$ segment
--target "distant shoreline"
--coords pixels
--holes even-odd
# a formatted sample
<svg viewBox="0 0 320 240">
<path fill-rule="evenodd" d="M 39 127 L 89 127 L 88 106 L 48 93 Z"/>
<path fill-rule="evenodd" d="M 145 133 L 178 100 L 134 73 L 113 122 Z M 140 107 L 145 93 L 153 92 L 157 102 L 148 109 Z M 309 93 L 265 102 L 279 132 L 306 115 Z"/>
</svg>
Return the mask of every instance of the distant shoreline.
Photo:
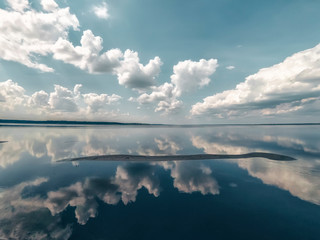
<svg viewBox="0 0 320 240">
<path fill-rule="evenodd" d="M 91 121 L 78 121 L 58 120 L 47 120 L 43 121 L 33 120 L 18 120 L 4 119 L 0 119 L 0 125 L 5 124 L 26 124 L 43 125 L 47 124 L 52 125 L 160 125 L 158 124 L 136 123 L 131 123 L 113 122 Z"/>
<path fill-rule="evenodd" d="M 29 120 L 20 120 L 4 119 L 0 119 L 0 126 L 14 126 L 18 127 L 29 126 L 60 126 L 58 127 L 65 126 L 148 126 L 153 127 L 151 126 L 168 127 L 200 127 L 213 126 L 211 127 L 218 126 L 275 126 L 306 125 L 320 125 L 320 123 L 251 123 L 253 124 L 248 123 L 242 124 L 244 123 L 234 124 L 161 124 L 139 123 L 131 123 L 113 122 L 91 121 L 79 121 L 57 120 L 49 120 L 45 121 Z"/>
</svg>

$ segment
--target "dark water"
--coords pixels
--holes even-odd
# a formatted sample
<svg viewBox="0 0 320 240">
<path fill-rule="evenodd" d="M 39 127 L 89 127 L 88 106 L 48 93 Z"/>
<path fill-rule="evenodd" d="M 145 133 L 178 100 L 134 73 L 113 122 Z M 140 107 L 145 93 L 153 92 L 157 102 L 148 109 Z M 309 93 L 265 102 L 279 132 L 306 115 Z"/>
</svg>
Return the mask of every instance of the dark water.
<svg viewBox="0 0 320 240">
<path fill-rule="evenodd" d="M 258 239 L 320 239 L 320 126 L 230 126 L 226 127 L 173 128 L 127 127 L 48 128 L 28 127 L 0 127 L 0 239 Z M 161 156 L 168 155 L 219 154 L 240 155 L 253 152 L 261 152 L 284 155 L 297 159 L 296 161 L 276 161 L 263 158 L 227 159 L 143 162 L 117 161 L 91 161 L 57 162 L 61 159 L 100 155 L 120 154 Z"/>
</svg>

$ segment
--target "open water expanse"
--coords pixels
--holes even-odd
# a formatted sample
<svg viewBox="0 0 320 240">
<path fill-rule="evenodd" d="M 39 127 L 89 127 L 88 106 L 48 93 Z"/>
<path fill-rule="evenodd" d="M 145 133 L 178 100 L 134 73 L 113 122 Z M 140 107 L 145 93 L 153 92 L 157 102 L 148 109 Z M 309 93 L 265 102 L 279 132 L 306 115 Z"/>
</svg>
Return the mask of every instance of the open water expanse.
<svg viewBox="0 0 320 240">
<path fill-rule="evenodd" d="M 0 239 L 176 239 L 320 239 L 320 125 L 292 126 L 236 126 L 182 127 L 107 126 L 71 127 L 0 127 Z M 176 161 L 174 155 L 179 155 Z"/>
</svg>

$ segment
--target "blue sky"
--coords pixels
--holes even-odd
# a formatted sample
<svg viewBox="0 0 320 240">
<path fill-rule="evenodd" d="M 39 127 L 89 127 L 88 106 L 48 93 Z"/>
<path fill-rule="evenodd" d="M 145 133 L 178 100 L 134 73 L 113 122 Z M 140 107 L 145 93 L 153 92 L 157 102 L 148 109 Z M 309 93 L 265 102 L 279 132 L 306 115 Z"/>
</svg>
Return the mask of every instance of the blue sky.
<svg viewBox="0 0 320 240">
<path fill-rule="evenodd" d="M 284 1 L 190 0 L 147 0 L 72 1 L 68 0 L 7 0 L 0 3 L 0 118 L 29 119 L 55 119 L 166 123 L 264 123 L 287 122 L 318 122 L 320 103 L 320 42 L 319 1 L 288 0 Z"/>
</svg>

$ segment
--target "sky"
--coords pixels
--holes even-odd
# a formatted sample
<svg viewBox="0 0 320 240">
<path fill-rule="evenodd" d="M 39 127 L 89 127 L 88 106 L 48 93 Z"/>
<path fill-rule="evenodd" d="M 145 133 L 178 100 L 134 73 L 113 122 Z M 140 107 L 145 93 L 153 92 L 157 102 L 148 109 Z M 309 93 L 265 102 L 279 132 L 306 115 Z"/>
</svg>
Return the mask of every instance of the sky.
<svg viewBox="0 0 320 240">
<path fill-rule="evenodd" d="M 217 124 L 226 123 L 288 123 L 319 122 L 320 108 L 320 1 L 314 0 L 182 0 L 55 0 L 0 0 L 0 119 L 55 120 L 108 121 L 181 124 L 193 123 Z"/>
</svg>

